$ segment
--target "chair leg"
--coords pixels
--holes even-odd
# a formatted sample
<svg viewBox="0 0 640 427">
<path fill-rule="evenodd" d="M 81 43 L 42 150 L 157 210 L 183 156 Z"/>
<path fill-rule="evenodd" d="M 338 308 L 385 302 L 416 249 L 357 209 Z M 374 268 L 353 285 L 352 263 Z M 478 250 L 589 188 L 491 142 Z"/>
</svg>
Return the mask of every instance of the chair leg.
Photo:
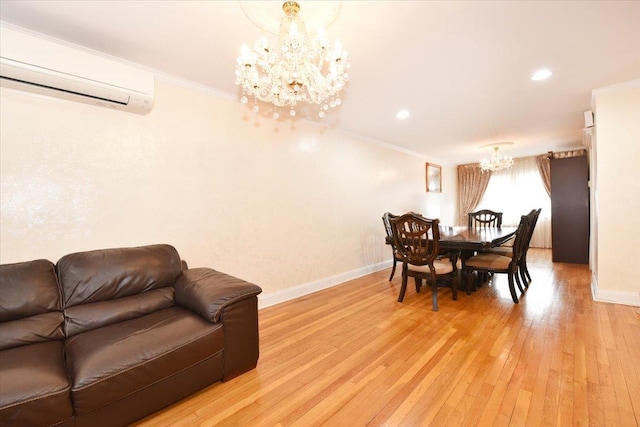
<svg viewBox="0 0 640 427">
<path fill-rule="evenodd" d="M 481 272 L 483 273 L 478 272 L 477 278 L 476 285 L 478 288 L 483 286 L 484 284 L 488 284 L 491 280 L 493 276 L 492 273 L 488 272 Z"/>
<path fill-rule="evenodd" d="M 513 275 L 515 278 L 516 283 L 521 293 L 524 293 L 524 290 L 521 283 L 519 273 L 519 269 L 517 265 L 513 273 Z"/>
<path fill-rule="evenodd" d="M 516 305 L 519 301 L 515 291 L 514 278 L 514 272 L 509 272 L 508 275 L 508 279 L 510 291 L 513 300 Z"/>
<path fill-rule="evenodd" d="M 404 298 L 406 290 L 407 284 L 407 277 L 404 265 L 403 264 L 402 281 L 398 302 L 402 302 Z"/>
<path fill-rule="evenodd" d="M 397 261 L 394 253 L 393 264 L 391 274 L 389 280 L 390 281 L 392 280 L 395 273 Z"/>
<path fill-rule="evenodd" d="M 417 277 L 414 277 L 415 281 L 416 293 L 419 293 L 422 285 L 422 280 Z"/>
<path fill-rule="evenodd" d="M 529 282 L 533 281 L 528 270 L 526 259 L 526 255 L 527 254 L 523 255 L 521 262 L 522 264 L 524 273 L 527 277 Z"/>
<path fill-rule="evenodd" d="M 522 279 L 523 285 L 524 283 L 525 288 L 528 288 L 529 282 L 526 277 L 526 264 L 521 261 L 518 267 L 519 272 Z"/>
<path fill-rule="evenodd" d="M 457 284 L 458 280 L 457 273 L 456 275 L 455 272 L 452 274 L 451 283 L 453 300 L 456 301 L 457 301 Z"/>
<path fill-rule="evenodd" d="M 433 311 L 438 311 L 437 289 L 437 281 L 436 277 L 434 273 L 432 273 L 431 276 L 432 297 L 432 307 Z"/>
<path fill-rule="evenodd" d="M 471 293 L 471 284 L 473 277 L 473 272 L 472 270 L 468 270 L 467 272 L 466 270 L 466 291 L 467 295 L 470 295 Z"/>
</svg>

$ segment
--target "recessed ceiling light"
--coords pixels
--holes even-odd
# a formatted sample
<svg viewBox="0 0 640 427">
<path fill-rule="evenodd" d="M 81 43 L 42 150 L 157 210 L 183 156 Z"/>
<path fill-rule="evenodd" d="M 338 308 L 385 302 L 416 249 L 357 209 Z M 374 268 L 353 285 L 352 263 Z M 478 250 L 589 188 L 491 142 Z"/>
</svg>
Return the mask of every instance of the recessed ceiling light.
<svg viewBox="0 0 640 427">
<path fill-rule="evenodd" d="M 537 81 L 542 80 L 544 80 L 550 77 L 553 73 L 548 69 L 541 69 L 537 71 L 531 76 L 531 80 Z"/>
<path fill-rule="evenodd" d="M 410 112 L 407 110 L 400 110 L 396 115 L 397 118 L 401 120 L 403 120 L 409 117 L 410 116 Z"/>
</svg>

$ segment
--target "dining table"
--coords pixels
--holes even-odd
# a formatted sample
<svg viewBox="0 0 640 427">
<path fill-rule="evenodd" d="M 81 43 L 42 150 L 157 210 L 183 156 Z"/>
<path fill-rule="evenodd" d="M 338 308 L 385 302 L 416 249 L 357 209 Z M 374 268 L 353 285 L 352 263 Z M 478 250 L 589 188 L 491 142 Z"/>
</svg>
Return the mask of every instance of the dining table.
<svg viewBox="0 0 640 427">
<path fill-rule="evenodd" d="M 479 251 L 499 246 L 514 238 L 518 227 L 479 227 L 457 226 L 439 226 L 440 236 L 440 248 L 447 249 L 465 251 Z"/>
<path fill-rule="evenodd" d="M 481 227 L 455 226 L 447 226 L 439 225 L 440 238 L 439 245 L 441 249 L 445 249 L 471 253 L 499 246 L 514 238 L 517 227 Z M 391 235 L 386 238 L 386 244 L 393 244 L 393 238 Z"/>
<path fill-rule="evenodd" d="M 439 225 L 440 238 L 439 243 L 440 252 L 448 252 L 452 257 L 454 264 L 459 257 L 464 271 L 465 261 L 478 252 L 502 245 L 515 237 L 517 227 L 481 227 L 453 226 Z M 391 235 L 386 238 L 386 244 L 393 244 L 393 238 Z"/>
<path fill-rule="evenodd" d="M 502 245 L 515 237 L 517 227 L 481 227 L 453 226 L 439 225 L 440 238 L 439 242 L 439 246 L 441 253 L 448 252 L 451 259 L 454 264 L 460 259 L 462 265 L 463 275 L 465 272 L 464 267 L 466 260 L 478 252 Z M 474 290 L 481 285 L 482 280 L 479 275 L 475 281 Z M 386 244 L 393 244 L 393 236 L 386 236 Z"/>
</svg>

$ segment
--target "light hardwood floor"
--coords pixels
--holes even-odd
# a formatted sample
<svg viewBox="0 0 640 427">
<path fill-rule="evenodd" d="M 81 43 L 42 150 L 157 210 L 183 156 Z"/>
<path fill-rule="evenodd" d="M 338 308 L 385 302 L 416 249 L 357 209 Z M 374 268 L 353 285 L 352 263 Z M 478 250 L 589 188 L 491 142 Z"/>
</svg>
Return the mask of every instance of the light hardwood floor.
<svg viewBox="0 0 640 427">
<path fill-rule="evenodd" d="M 518 305 L 512 303 L 505 276 L 501 275 L 469 296 L 460 291 L 458 301 L 452 301 L 450 289 L 439 291 L 439 312 L 433 312 L 428 288 L 417 294 L 410 285 L 403 303 L 397 303 L 401 273 L 389 283 L 387 269 L 299 299 L 259 311 L 261 354 L 257 369 L 226 383 L 218 383 L 136 424 L 136 426 L 429 426 L 640 426 L 640 313 L 639 308 L 591 301 L 590 273 L 586 266 L 552 263 L 550 250 L 531 249 L 528 256 L 533 281 Z"/>
</svg>

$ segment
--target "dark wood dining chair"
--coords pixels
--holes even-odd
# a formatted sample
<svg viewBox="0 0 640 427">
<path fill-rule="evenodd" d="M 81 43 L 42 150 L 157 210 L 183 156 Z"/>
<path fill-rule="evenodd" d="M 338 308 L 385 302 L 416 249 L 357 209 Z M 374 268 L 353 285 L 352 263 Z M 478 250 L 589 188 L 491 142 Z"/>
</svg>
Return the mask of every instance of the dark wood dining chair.
<svg viewBox="0 0 640 427">
<path fill-rule="evenodd" d="M 530 273 L 529 273 L 526 259 L 528 250 L 530 246 L 531 240 L 540 214 L 542 209 L 538 208 L 539 209 L 533 209 L 527 216 L 529 220 L 528 228 L 526 232 L 523 253 L 520 259 L 519 268 L 520 276 L 526 288 L 528 288 L 529 284 L 532 280 Z M 508 247 L 497 247 L 489 250 L 489 252 L 511 257 L 514 252 Z"/>
<path fill-rule="evenodd" d="M 516 283 L 521 293 L 524 292 L 520 283 L 518 272 L 521 258 L 524 251 L 524 247 L 531 218 L 527 215 L 522 215 L 521 219 L 515 235 L 514 245 L 509 249 L 512 251 L 511 256 L 507 256 L 496 253 L 486 252 L 482 252 L 466 260 L 464 267 L 466 275 L 466 286 L 467 294 L 471 294 L 473 272 L 484 273 L 504 273 L 508 275 L 508 280 L 510 292 L 514 303 L 519 303 L 515 288 Z"/>
<path fill-rule="evenodd" d="M 399 216 L 389 213 L 391 212 L 387 212 L 383 214 L 382 219 L 385 229 L 387 236 L 391 238 L 391 242 L 390 245 L 392 249 L 393 261 L 392 270 L 389 279 L 390 282 L 392 280 L 396 270 L 396 266 L 398 261 L 402 262 L 402 259 L 398 253 L 395 244 L 393 240 L 393 233 L 391 224 L 391 220 L 396 218 Z"/>
<path fill-rule="evenodd" d="M 452 290 L 453 300 L 457 300 L 457 267 L 454 259 L 439 259 L 440 249 L 439 245 L 440 237 L 438 219 L 428 219 L 413 213 L 408 213 L 391 220 L 393 236 L 397 250 L 402 260 L 402 283 L 398 300 L 402 302 L 406 292 L 408 277 L 414 277 L 416 288 L 416 292 L 419 293 L 422 285 L 422 279 L 430 283 L 432 291 L 432 307 L 434 311 L 438 311 L 438 303 L 437 294 L 439 282 L 438 278 L 448 278 L 448 285 Z"/>
<path fill-rule="evenodd" d="M 468 213 L 468 228 L 500 228 L 502 224 L 502 219 L 503 213 L 485 209 L 479 211 Z M 481 282 L 488 280 L 492 273 L 488 273 L 484 274 L 481 274 L 479 278 Z M 487 250 L 480 250 L 475 253 L 485 252 Z"/>
<path fill-rule="evenodd" d="M 520 269 L 523 280 L 528 288 L 528 283 L 532 281 L 531 275 L 528 270 L 526 259 L 528 250 L 530 246 L 531 240 L 540 214 L 542 209 L 538 208 L 537 210 L 533 210 L 529 215 L 531 216 L 530 220 L 528 236 L 526 241 L 520 263 Z"/>
<path fill-rule="evenodd" d="M 489 227 L 500 228 L 502 225 L 502 220 L 503 212 L 497 212 L 490 210 L 484 209 L 474 212 L 468 213 L 468 228 L 480 227 L 479 228 L 485 227 Z"/>
</svg>

